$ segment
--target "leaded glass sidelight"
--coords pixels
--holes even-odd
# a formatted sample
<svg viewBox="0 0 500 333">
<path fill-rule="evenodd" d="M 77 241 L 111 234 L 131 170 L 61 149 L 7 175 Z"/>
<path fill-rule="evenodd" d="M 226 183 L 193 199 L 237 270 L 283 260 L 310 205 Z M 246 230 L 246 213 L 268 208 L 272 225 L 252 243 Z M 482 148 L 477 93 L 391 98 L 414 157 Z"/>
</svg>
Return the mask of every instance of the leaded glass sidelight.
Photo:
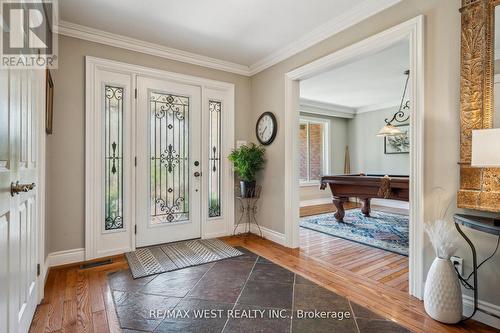
<svg viewBox="0 0 500 333">
<path fill-rule="evenodd" d="M 155 92 L 149 92 L 150 108 L 151 134 L 150 151 L 151 155 L 150 160 L 151 179 L 150 190 L 151 224 L 162 224 L 189 220 L 189 165 L 188 161 L 189 153 L 189 97 Z"/>
<path fill-rule="evenodd" d="M 105 181 L 105 230 L 114 230 L 123 228 L 123 133 L 122 129 L 123 123 L 123 88 L 105 85 L 104 89 L 105 93 L 104 116 L 105 120 L 104 137 L 104 141 L 105 145 L 104 149 L 105 157 L 104 161 Z"/>
<path fill-rule="evenodd" d="M 209 145 L 209 177 L 208 181 L 209 195 L 209 217 L 217 217 L 221 215 L 221 183 L 220 185 L 221 177 L 221 115 L 222 103 L 219 101 L 210 100 L 209 103 Z"/>
</svg>

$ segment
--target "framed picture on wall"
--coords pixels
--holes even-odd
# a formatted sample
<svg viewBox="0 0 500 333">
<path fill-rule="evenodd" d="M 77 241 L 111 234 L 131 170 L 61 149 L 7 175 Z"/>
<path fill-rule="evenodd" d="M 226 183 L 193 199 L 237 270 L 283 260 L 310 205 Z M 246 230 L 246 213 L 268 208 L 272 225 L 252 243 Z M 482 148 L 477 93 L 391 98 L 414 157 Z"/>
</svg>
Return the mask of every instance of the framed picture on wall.
<svg viewBox="0 0 500 333">
<path fill-rule="evenodd" d="M 47 68 L 46 73 L 46 133 L 48 134 L 52 134 L 53 128 L 53 94 L 54 86 L 51 75 L 49 70 Z"/>
<path fill-rule="evenodd" d="M 410 148 L 410 142 L 409 131 L 410 127 L 408 123 L 404 125 L 396 125 L 403 133 L 403 135 L 395 136 L 386 136 L 384 139 L 384 154 L 409 154 Z"/>
</svg>

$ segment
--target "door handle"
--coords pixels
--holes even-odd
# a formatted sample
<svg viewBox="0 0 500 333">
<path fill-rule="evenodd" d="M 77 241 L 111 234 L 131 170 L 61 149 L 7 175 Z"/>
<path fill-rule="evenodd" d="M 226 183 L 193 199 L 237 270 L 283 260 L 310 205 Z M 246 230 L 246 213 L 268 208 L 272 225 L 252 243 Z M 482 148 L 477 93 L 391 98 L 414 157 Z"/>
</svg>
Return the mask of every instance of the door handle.
<svg viewBox="0 0 500 333">
<path fill-rule="evenodd" d="M 195 173 L 194 171 L 194 176 L 196 177 L 200 177 L 201 176 L 201 172 L 196 171 Z"/>
<path fill-rule="evenodd" d="M 35 183 L 27 184 L 20 184 L 18 180 L 16 183 L 12 182 L 11 185 L 11 194 L 12 198 L 15 194 L 19 194 L 21 192 L 27 192 L 34 189 L 35 187 Z"/>
</svg>

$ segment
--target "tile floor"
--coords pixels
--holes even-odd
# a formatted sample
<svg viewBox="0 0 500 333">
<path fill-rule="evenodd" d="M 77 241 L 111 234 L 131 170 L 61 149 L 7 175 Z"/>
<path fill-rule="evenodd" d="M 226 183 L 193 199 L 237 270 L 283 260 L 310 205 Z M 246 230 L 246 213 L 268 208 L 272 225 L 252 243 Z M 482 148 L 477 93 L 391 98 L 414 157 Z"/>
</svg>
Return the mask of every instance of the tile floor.
<svg viewBox="0 0 500 333">
<path fill-rule="evenodd" d="M 134 280 L 128 270 L 120 271 L 109 275 L 109 282 L 112 290 L 118 316 L 123 332 L 251 332 L 340 332 L 344 333 L 369 332 L 409 332 L 406 329 L 316 284 L 242 248 L 238 248 L 246 254 L 239 257 Z M 330 312 L 330 318 L 298 318 L 301 311 L 312 315 L 316 311 Z M 338 312 L 344 313 L 345 319 L 331 318 Z M 164 316 L 166 310 L 172 310 L 169 316 Z M 158 309 L 155 316 L 151 314 Z M 214 310 L 204 312 L 198 310 Z"/>
</svg>

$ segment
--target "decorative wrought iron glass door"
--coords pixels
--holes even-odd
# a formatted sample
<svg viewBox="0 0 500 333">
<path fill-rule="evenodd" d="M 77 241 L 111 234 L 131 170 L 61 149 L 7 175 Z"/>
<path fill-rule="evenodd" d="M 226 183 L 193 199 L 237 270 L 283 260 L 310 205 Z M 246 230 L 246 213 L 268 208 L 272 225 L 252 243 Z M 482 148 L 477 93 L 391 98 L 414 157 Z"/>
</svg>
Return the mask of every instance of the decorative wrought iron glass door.
<svg viewBox="0 0 500 333">
<path fill-rule="evenodd" d="M 199 237 L 201 236 L 200 220 L 201 172 L 200 157 L 201 137 L 200 133 L 201 113 L 200 97 L 201 92 L 199 87 L 187 85 L 161 80 L 139 77 L 137 81 L 138 92 L 137 105 L 137 209 L 137 247 Z"/>
</svg>

